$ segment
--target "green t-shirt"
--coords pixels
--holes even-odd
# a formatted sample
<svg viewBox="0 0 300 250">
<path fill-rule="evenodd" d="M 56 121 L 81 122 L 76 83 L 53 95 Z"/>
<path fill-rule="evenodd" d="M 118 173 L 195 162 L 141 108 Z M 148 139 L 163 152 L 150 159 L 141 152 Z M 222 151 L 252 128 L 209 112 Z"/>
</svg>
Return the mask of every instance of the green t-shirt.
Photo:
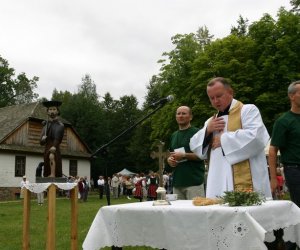
<svg viewBox="0 0 300 250">
<path fill-rule="evenodd" d="M 281 163 L 286 164 L 300 164 L 300 115 L 289 111 L 284 114 L 277 120 L 275 121 L 272 133 L 271 145 L 278 147 L 280 149 L 281 157 Z"/>
<path fill-rule="evenodd" d="M 204 181 L 204 170 L 205 170 L 203 161 L 199 159 L 200 160 L 194 161 L 189 160 L 178 163 L 174 170 L 173 175 L 173 187 L 184 187 L 201 185 Z M 173 133 L 171 137 L 170 146 L 170 151 L 172 152 L 176 149 L 184 147 L 186 153 L 192 153 L 189 146 L 190 138 L 200 129 L 193 127 L 183 130 L 179 130 Z"/>
</svg>

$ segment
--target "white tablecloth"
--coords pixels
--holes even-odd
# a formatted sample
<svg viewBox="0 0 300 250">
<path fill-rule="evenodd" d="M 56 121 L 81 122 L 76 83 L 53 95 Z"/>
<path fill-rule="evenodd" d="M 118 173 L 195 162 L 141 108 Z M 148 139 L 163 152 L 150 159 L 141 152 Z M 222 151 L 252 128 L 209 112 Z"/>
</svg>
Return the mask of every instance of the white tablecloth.
<svg viewBox="0 0 300 250">
<path fill-rule="evenodd" d="M 267 249 L 263 241 L 274 241 L 273 230 L 284 228 L 284 240 L 300 243 L 300 209 L 293 203 L 289 201 L 269 201 L 259 206 L 239 207 L 230 207 L 222 205 L 215 205 L 202 207 L 193 205 L 191 201 L 178 200 L 173 202 L 171 206 L 152 206 L 153 202 L 142 202 L 102 207 L 98 212 L 92 224 L 83 244 L 83 249 L 90 250 L 95 250 L 107 246 L 148 246 L 156 248 L 164 248 L 170 250 L 198 249 L 213 250 L 232 250 L 249 249 L 254 250 Z"/>
<path fill-rule="evenodd" d="M 65 190 L 70 190 L 77 186 L 77 183 L 28 183 L 30 184 L 25 184 L 24 187 L 25 188 L 29 190 L 34 193 L 40 193 L 46 191 L 51 184 L 52 186 L 52 184 L 56 186 L 60 189 Z"/>
</svg>

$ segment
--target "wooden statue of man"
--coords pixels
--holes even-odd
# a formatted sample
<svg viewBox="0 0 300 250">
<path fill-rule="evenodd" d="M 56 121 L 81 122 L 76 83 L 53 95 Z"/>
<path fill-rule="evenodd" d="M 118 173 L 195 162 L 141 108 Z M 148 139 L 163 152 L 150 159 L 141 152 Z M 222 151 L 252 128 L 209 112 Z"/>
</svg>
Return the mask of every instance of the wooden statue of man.
<svg viewBox="0 0 300 250">
<path fill-rule="evenodd" d="M 62 177 L 62 162 L 60 150 L 60 144 L 62 141 L 64 133 L 64 125 L 58 120 L 59 112 L 59 107 L 63 102 L 51 100 L 53 101 L 46 101 L 42 104 L 47 108 L 48 120 L 44 124 L 41 136 L 40 143 L 41 145 L 45 145 L 44 158 L 44 177 Z"/>
</svg>

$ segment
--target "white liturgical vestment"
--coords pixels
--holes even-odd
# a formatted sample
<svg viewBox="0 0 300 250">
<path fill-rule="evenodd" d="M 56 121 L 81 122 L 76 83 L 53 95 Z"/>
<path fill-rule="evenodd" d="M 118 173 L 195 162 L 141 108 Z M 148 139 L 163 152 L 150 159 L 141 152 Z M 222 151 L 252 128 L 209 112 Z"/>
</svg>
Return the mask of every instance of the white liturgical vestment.
<svg viewBox="0 0 300 250">
<path fill-rule="evenodd" d="M 223 132 L 221 135 L 221 147 L 214 149 L 210 149 L 209 166 L 207 181 L 206 197 L 211 198 L 224 195 L 224 191 L 233 191 L 233 182 L 232 165 L 240 162 L 249 159 L 254 190 L 263 193 L 267 199 L 272 197 L 268 172 L 268 168 L 264 149 L 269 139 L 269 135 L 262 120 L 259 110 L 255 105 L 249 104 L 243 106 L 241 112 L 241 118 L 242 128 L 235 131 L 227 131 L 228 115 L 222 116 L 225 122 L 225 127 Z M 208 145 L 203 147 L 206 129 L 210 118 L 205 123 L 204 127 L 193 136 L 190 141 L 190 148 L 200 159 L 207 159 L 208 149 Z M 233 98 L 229 111 L 230 111 L 237 101 Z"/>
</svg>

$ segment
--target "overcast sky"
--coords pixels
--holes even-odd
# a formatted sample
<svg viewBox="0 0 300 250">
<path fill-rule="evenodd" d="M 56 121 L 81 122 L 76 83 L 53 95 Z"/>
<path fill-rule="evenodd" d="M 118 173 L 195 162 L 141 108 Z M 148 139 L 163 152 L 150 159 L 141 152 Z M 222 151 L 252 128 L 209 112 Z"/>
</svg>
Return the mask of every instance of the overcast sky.
<svg viewBox="0 0 300 250">
<path fill-rule="evenodd" d="M 17 73 L 25 72 L 28 77 L 39 76 L 37 93 L 42 97 L 50 98 L 54 88 L 63 91 L 67 90 L 73 93 L 77 92 L 83 76 L 88 73 L 97 86 L 97 92 L 101 97 L 108 91 L 116 99 L 124 95 L 135 95 L 141 105 L 146 94 L 146 87 L 151 77 L 159 72 L 159 65 L 157 61 L 162 58 L 162 53 L 173 49 L 171 37 L 177 34 L 185 34 L 197 31 L 199 27 L 206 25 L 212 35 L 216 38 L 221 38 L 229 35 L 231 27 L 235 25 L 240 14 L 251 23 L 260 19 L 264 13 L 270 13 L 275 19 L 278 9 L 282 6 L 289 10 L 291 8 L 288 0 L 143 0 L 10 0 L 0 0 L 1 4 L 0 25 L 0 54 Z"/>
</svg>

